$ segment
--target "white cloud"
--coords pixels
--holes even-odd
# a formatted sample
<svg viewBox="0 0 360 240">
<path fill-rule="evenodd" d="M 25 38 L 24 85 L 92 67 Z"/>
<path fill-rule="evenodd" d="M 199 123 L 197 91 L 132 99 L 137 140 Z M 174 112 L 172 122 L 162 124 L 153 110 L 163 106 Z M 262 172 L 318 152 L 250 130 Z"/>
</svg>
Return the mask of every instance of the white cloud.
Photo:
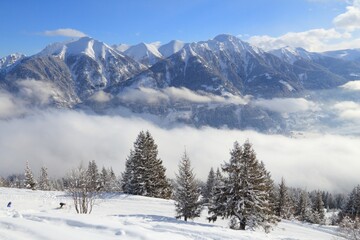
<svg viewBox="0 0 360 240">
<path fill-rule="evenodd" d="M 288 46 L 295 47 L 301 47 L 309 51 L 321 52 L 322 51 L 328 50 L 331 48 L 336 48 L 336 46 L 333 46 L 330 42 L 334 40 L 343 39 L 347 39 L 352 36 L 347 33 L 341 33 L 332 27 L 331 29 L 313 29 L 308 31 L 300 32 L 290 32 L 278 37 L 271 37 L 267 35 L 250 37 L 248 41 L 252 44 L 261 48 L 267 51 L 268 50 L 276 49 Z M 339 43 L 335 44 L 338 45 Z"/>
<path fill-rule="evenodd" d="M 112 99 L 112 95 L 101 90 L 97 92 L 90 97 L 90 99 L 97 102 L 104 103 L 110 101 Z"/>
<path fill-rule="evenodd" d="M 170 129 L 162 129 L 144 120 L 133 118 L 126 118 L 114 116 L 105 116 L 89 115 L 79 112 L 58 110 L 25 117 L 8 121 L 0 121 L 0 150 L 2 159 L 7 163 L 0 168 L 0 175 L 7 175 L 15 172 L 22 173 L 27 159 L 30 163 L 32 170 L 37 174 L 43 164 L 47 166 L 51 175 L 61 176 L 71 168 L 77 166 L 82 160 L 85 164 L 90 160 L 96 160 L 100 166 L 112 166 L 118 176 L 124 170 L 125 160 L 140 130 L 150 130 L 158 146 L 159 155 L 163 161 L 169 177 L 173 177 L 185 146 L 193 164 L 194 170 L 198 177 L 205 180 L 211 167 L 217 167 L 229 159 L 229 151 L 236 140 L 242 143 L 249 138 L 253 145 L 259 159 L 263 161 L 275 180 L 279 181 L 283 175 L 290 186 L 308 187 L 308 189 L 349 190 L 358 183 L 359 179 L 358 175 L 360 150 L 360 139 L 330 135 L 315 136 L 298 139 L 277 135 L 269 135 L 248 131 L 229 130 L 208 128 L 198 129 L 187 127 L 181 127 Z"/>
<path fill-rule="evenodd" d="M 39 105 L 44 105 L 48 104 L 51 100 L 53 98 L 61 98 L 63 97 L 63 93 L 55 87 L 55 85 L 50 82 L 46 82 L 38 80 L 27 79 L 25 80 L 21 80 L 17 82 L 18 85 L 20 89 L 19 93 L 21 98 L 28 100 Z"/>
<path fill-rule="evenodd" d="M 7 92 L 2 90 L 0 90 L 0 119 L 4 119 L 13 117 L 18 116 L 24 113 L 25 111 L 25 109 L 22 102 L 15 98 L 14 96 Z"/>
<path fill-rule="evenodd" d="M 306 100 L 307 99 L 301 98 L 275 98 L 271 99 L 259 99 L 254 101 L 253 104 L 256 106 L 272 111 L 282 113 L 291 113 L 309 111 L 313 111 L 318 109 L 318 107 L 314 102 Z"/>
<path fill-rule="evenodd" d="M 339 117 L 344 120 L 348 120 L 358 122 L 360 121 L 360 104 L 352 101 L 343 101 L 345 102 L 340 102 L 336 104 L 335 104 L 333 108 L 337 110 L 339 114 Z"/>
<path fill-rule="evenodd" d="M 48 30 L 43 32 L 42 34 L 46 36 L 56 36 L 73 37 L 83 37 L 87 36 L 86 34 L 78 30 L 69 28 L 63 28 L 65 29 Z"/>
<path fill-rule="evenodd" d="M 355 6 L 348 6 L 346 12 L 337 16 L 333 21 L 334 25 L 338 28 L 346 30 L 351 32 L 356 30 L 360 28 L 360 8 L 358 8 L 358 6 L 353 5 Z"/>
<path fill-rule="evenodd" d="M 220 96 L 209 94 L 200 94 L 183 87 L 181 88 L 170 87 L 159 90 L 148 88 L 141 87 L 138 89 L 128 89 L 119 94 L 118 96 L 122 101 L 143 102 L 153 104 L 161 102 L 178 101 L 185 101 L 197 103 L 213 103 L 236 104 L 243 105 L 248 103 L 250 98 L 249 96 L 242 97 L 229 94 L 225 96 Z"/>
<path fill-rule="evenodd" d="M 355 0 L 350 2 L 344 13 L 340 14 L 333 19 L 333 27 L 328 29 L 321 28 L 317 29 L 312 29 L 301 32 L 289 32 L 280 36 L 276 37 L 265 35 L 253 36 L 248 39 L 250 43 L 266 50 L 276 49 L 287 46 L 296 47 L 301 47 L 309 51 L 318 52 L 351 48 L 360 48 L 360 39 L 355 37 L 358 29 L 360 29 L 360 0 Z"/>
<path fill-rule="evenodd" d="M 360 80 L 355 80 L 357 81 L 350 81 L 345 84 L 341 86 L 340 87 L 344 89 L 358 91 L 360 90 Z"/>
</svg>

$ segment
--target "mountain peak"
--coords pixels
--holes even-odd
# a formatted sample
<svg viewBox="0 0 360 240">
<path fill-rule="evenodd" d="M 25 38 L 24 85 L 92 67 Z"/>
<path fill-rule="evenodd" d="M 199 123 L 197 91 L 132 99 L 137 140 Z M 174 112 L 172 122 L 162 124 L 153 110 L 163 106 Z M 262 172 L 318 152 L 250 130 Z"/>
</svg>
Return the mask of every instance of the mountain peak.
<svg viewBox="0 0 360 240">
<path fill-rule="evenodd" d="M 105 53 L 114 50 L 106 44 L 102 42 L 86 36 L 75 40 L 57 43 L 50 44 L 42 51 L 37 55 L 52 55 L 57 56 L 63 59 L 71 55 L 75 55 L 84 54 L 94 59 L 99 58 L 105 58 Z"/>
<path fill-rule="evenodd" d="M 12 65 L 25 57 L 25 55 L 23 54 L 18 53 L 14 53 L 12 54 L 11 54 L 2 58 L 0 58 L 0 69 L 8 67 Z"/>
<path fill-rule="evenodd" d="M 213 39 L 220 42 L 226 42 L 230 41 L 231 42 L 236 41 L 240 41 L 240 39 L 232 35 L 228 34 L 220 34 L 218 35 Z"/>
<path fill-rule="evenodd" d="M 172 41 L 159 47 L 159 52 L 166 58 L 179 51 L 185 46 L 185 43 L 181 41 L 177 40 L 172 40 Z"/>
<path fill-rule="evenodd" d="M 152 43 L 148 44 L 143 42 L 136 45 L 129 47 L 124 53 L 137 61 L 138 61 L 146 65 L 152 65 L 158 61 L 158 60 L 163 58 L 162 54 L 159 52 L 157 47 L 158 43 Z"/>
</svg>

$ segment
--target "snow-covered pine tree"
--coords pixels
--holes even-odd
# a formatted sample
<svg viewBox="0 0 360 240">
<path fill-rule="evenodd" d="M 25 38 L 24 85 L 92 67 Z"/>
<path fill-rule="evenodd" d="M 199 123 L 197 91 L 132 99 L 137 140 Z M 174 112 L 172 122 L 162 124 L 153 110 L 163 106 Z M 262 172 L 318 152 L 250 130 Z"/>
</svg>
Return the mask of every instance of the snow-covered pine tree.
<svg viewBox="0 0 360 240">
<path fill-rule="evenodd" d="M 50 190 L 51 186 L 50 188 L 50 182 L 48 176 L 47 168 L 44 166 L 42 166 L 40 172 L 40 176 L 38 185 L 40 190 L 42 190 L 46 191 Z"/>
<path fill-rule="evenodd" d="M 311 203 L 308 193 L 304 190 L 302 190 L 297 208 L 296 213 L 296 215 L 300 221 L 303 221 L 312 222 L 312 218 Z"/>
<path fill-rule="evenodd" d="M 215 173 L 212 167 L 211 168 L 208 175 L 207 179 L 206 184 L 203 190 L 203 195 L 204 203 L 209 203 L 210 200 L 212 195 L 213 189 L 215 185 L 216 178 Z"/>
<path fill-rule="evenodd" d="M 324 222 L 325 214 L 324 208 L 324 204 L 322 199 L 322 195 L 320 191 L 317 191 L 316 193 L 316 197 L 313 206 L 313 223 L 315 223 L 319 224 Z"/>
<path fill-rule="evenodd" d="M 222 169 L 227 175 L 220 186 L 215 188 L 214 196 L 209 207 L 210 220 L 216 220 L 217 216 L 220 216 L 224 218 L 229 218 L 235 217 L 237 223 L 232 225 L 233 228 L 243 230 L 248 226 L 254 228 L 260 225 L 267 227 L 269 222 L 273 220 L 271 207 L 269 203 L 269 191 L 268 176 L 257 159 L 251 144 L 247 140 L 242 147 L 236 141 L 234 144 L 234 148 L 230 153 L 231 157 L 229 162 L 224 164 Z M 234 222 L 234 218 L 231 221 Z"/>
<path fill-rule="evenodd" d="M 123 191 L 130 194 L 161 198 L 170 198 L 171 194 L 171 189 L 165 173 L 166 169 L 162 164 L 162 160 L 157 157 L 158 152 L 156 144 L 149 131 L 145 132 L 141 131 L 138 136 L 134 144 L 134 148 L 131 152 L 126 162 L 125 171 L 123 174 L 122 183 Z"/>
<path fill-rule="evenodd" d="M 31 189 L 35 190 L 36 182 L 33 176 L 33 174 L 30 168 L 29 163 L 27 160 L 26 165 L 25 172 L 24 174 L 25 178 L 24 182 L 25 188 L 30 189 Z"/>
<path fill-rule="evenodd" d="M 280 184 L 279 185 L 278 195 L 277 198 L 275 211 L 276 215 L 280 217 L 285 219 L 289 219 L 292 215 L 292 208 L 290 199 L 288 193 L 288 189 L 285 183 L 285 181 L 283 177 Z"/>
<path fill-rule="evenodd" d="M 136 195 L 140 195 L 140 192 L 138 192 L 136 180 L 137 180 L 135 177 L 135 166 L 134 151 L 130 149 L 130 153 L 126 160 L 125 165 L 125 170 L 122 174 L 121 185 L 122 190 L 124 193 Z"/>
<path fill-rule="evenodd" d="M 90 192 L 91 191 L 96 192 L 100 190 L 101 186 L 100 174 L 99 173 L 97 165 L 94 159 L 93 161 L 89 161 L 87 172 L 87 186 Z"/>
<path fill-rule="evenodd" d="M 108 172 L 104 166 L 103 166 L 101 171 L 100 174 L 100 179 L 101 191 L 108 192 L 109 192 L 110 177 Z"/>
<path fill-rule="evenodd" d="M 111 166 L 108 171 L 109 177 L 109 191 L 111 192 L 115 192 L 120 190 L 119 187 L 119 182 Z"/>
<path fill-rule="evenodd" d="M 193 170 L 191 167 L 191 163 L 189 157 L 185 151 L 184 154 L 179 164 L 178 174 L 176 176 L 176 185 L 174 197 L 176 202 L 175 203 L 177 213 L 176 218 L 184 217 L 184 220 L 187 221 L 187 219 L 192 219 L 200 216 L 201 208 L 201 203 L 199 200 L 200 194 L 199 187 L 195 179 L 195 175 L 193 174 Z"/>
<path fill-rule="evenodd" d="M 360 217 L 360 184 L 353 189 L 349 195 L 348 199 L 345 206 L 344 211 L 343 209 L 344 214 L 352 218 Z"/>
</svg>

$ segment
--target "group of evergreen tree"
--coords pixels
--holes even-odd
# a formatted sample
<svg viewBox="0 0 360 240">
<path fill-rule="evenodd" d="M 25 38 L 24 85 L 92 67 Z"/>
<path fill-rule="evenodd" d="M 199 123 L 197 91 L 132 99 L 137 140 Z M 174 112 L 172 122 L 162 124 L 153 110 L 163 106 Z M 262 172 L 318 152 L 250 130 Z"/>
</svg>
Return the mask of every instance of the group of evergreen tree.
<svg viewBox="0 0 360 240">
<path fill-rule="evenodd" d="M 76 208 L 79 213 L 90 213 L 95 196 L 102 192 L 113 192 L 122 190 L 124 193 L 175 200 L 176 218 L 192 219 L 199 216 L 203 207 L 208 207 L 209 221 L 215 221 L 218 217 L 230 219 L 230 228 L 237 229 L 253 228 L 261 226 L 267 230 L 274 223 L 280 219 L 295 219 L 312 223 L 324 224 L 325 209 L 342 209 L 338 218 L 334 219 L 333 224 L 340 224 L 346 230 L 350 226 L 358 231 L 360 227 L 360 185 L 354 188 L 347 198 L 344 194 L 333 194 L 322 191 L 316 191 L 308 192 L 302 189 L 287 187 L 283 177 L 280 184 L 275 186 L 269 172 L 265 169 L 265 165 L 257 159 L 256 154 L 248 140 L 242 146 L 236 141 L 230 153 L 230 159 L 215 171 L 211 168 L 206 182 L 202 187 L 193 172 L 189 155 L 185 152 L 180 161 L 176 180 L 171 183 L 166 177 L 166 170 L 158 156 L 158 150 L 154 140 L 149 131 L 141 131 L 137 137 L 127 159 L 121 181 L 117 179 L 113 169 L 102 167 L 101 172 L 94 160 L 89 162 L 87 168 L 81 166 L 73 170 L 69 176 L 61 179 L 50 180 L 45 166 L 41 167 L 39 180 L 35 179 L 27 161 L 24 174 L 13 174 L 6 178 L 0 178 L 0 186 L 45 190 L 65 190 L 73 195 Z"/>
<path fill-rule="evenodd" d="M 70 181 L 68 177 L 62 179 L 50 180 L 48 174 L 48 170 L 46 166 L 42 166 L 40 170 L 40 175 L 38 180 L 35 178 L 31 169 L 28 160 L 26 163 L 24 174 L 16 174 L 10 175 L 7 179 L 1 178 L 0 186 L 12 187 L 19 188 L 25 188 L 35 190 L 41 190 L 45 191 L 54 190 L 65 190 L 68 186 Z M 119 182 L 112 168 L 107 169 L 103 167 L 100 173 L 98 167 L 94 160 L 90 161 L 88 167 L 86 171 L 87 181 L 90 184 L 91 188 L 97 191 L 107 192 L 111 192 L 120 191 Z"/>
</svg>

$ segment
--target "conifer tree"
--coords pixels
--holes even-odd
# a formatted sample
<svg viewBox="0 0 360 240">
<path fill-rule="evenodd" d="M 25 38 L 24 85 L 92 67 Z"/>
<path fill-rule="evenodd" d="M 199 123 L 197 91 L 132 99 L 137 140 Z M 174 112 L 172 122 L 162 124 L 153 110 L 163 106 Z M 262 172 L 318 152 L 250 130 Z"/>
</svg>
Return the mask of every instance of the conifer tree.
<svg viewBox="0 0 360 240">
<path fill-rule="evenodd" d="M 216 178 L 215 173 L 212 167 L 209 172 L 205 187 L 203 193 L 204 202 L 207 203 L 210 201 L 213 191 L 213 190 L 215 186 Z"/>
<path fill-rule="evenodd" d="M 300 221 L 305 221 L 312 222 L 312 217 L 311 204 L 308 193 L 304 190 L 301 193 L 299 201 L 297 208 L 296 214 L 298 217 Z"/>
<path fill-rule="evenodd" d="M 274 219 L 270 204 L 270 186 L 267 173 L 258 161 L 250 143 L 247 140 L 242 147 L 235 141 L 233 150 L 230 153 L 231 157 L 229 162 L 224 164 L 222 169 L 227 175 L 220 186 L 215 188 L 214 196 L 209 207 L 209 214 L 213 214 L 208 220 L 216 220 L 217 215 L 226 218 L 232 218 L 233 223 L 232 227 L 236 229 L 245 230 L 246 226 L 254 228 L 260 225 L 267 228 L 269 223 Z"/>
<path fill-rule="evenodd" d="M 103 166 L 101 171 L 100 174 L 100 180 L 101 190 L 105 192 L 109 192 L 109 188 L 110 180 L 109 174 L 105 167 Z"/>
<path fill-rule="evenodd" d="M 25 174 L 24 172 L 25 180 L 25 188 L 30 189 L 31 189 L 35 190 L 36 182 L 33 176 L 33 174 L 30 168 L 28 160 L 26 163 Z"/>
<path fill-rule="evenodd" d="M 138 136 L 134 144 L 134 149 L 130 151 L 130 154 L 126 162 L 125 171 L 123 174 L 122 183 L 123 191 L 126 193 L 145 196 L 163 198 L 170 198 L 171 194 L 171 188 L 165 174 L 166 169 L 162 164 L 162 160 L 157 157 L 158 151 L 155 142 L 150 133 L 141 131 Z"/>
<path fill-rule="evenodd" d="M 38 185 L 40 190 L 42 190 L 46 191 L 50 190 L 50 182 L 48 176 L 47 168 L 44 166 L 42 166 L 40 172 L 41 172 L 40 175 L 39 183 Z"/>
<path fill-rule="evenodd" d="M 119 191 L 119 182 L 111 166 L 109 170 L 108 171 L 110 184 L 109 182 L 109 191 L 114 192 Z"/>
<path fill-rule="evenodd" d="M 281 181 L 280 185 L 279 183 L 279 188 L 276 206 L 276 215 L 282 218 L 288 219 L 291 217 L 292 213 L 292 209 L 290 199 L 288 194 L 288 190 L 286 185 L 285 182 L 284 178 L 282 178 Z"/>
<path fill-rule="evenodd" d="M 179 164 L 179 171 L 176 177 L 176 182 L 175 195 L 174 195 L 176 203 L 175 204 L 177 213 L 176 218 L 184 217 L 184 220 L 187 221 L 187 219 L 192 219 L 200 216 L 201 209 L 201 205 L 199 201 L 200 194 L 199 187 L 196 182 L 195 177 L 193 173 L 193 169 L 191 167 L 190 159 L 185 152 Z"/>
<path fill-rule="evenodd" d="M 93 161 L 89 161 L 88 167 L 86 175 L 87 175 L 87 187 L 88 187 L 90 191 L 94 191 L 95 192 L 100 190 L 101 186 L 100 176 L 97 165 L 94 159 Z"/>
<path fill-rule="evenodd" d="M 360 217 L 360 185 L 359 185 L 355 187 L 349 195 L 348 200 L 346 203 L 344 210 L 345 215 L 346 215 L 352 218 Z"/>
<path fill-rule="evenodd" d="M 322 195 L 320 191 L 317 191 L 315 200 L 313 206 L 313 223 L 317 223 L 318 224 L 323 223 L 325 215 L 324 208 L 324 204 L 322 199 Z"/>
</svg>

